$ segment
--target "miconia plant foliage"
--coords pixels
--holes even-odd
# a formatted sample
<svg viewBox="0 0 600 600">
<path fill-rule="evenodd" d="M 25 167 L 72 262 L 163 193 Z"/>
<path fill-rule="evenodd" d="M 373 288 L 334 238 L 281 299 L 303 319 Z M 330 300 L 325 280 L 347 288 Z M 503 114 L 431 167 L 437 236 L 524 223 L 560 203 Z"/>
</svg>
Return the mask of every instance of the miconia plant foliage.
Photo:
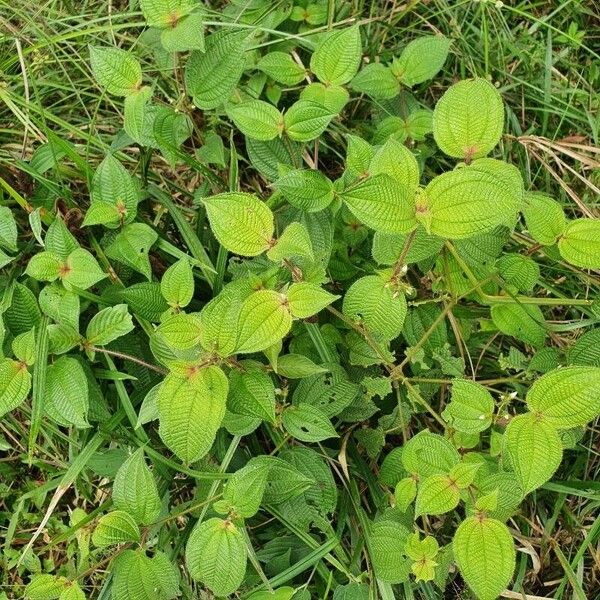
<svg viewBox="0 0 600 600">
<path fill-rule="evenodd" d="M 515 577 L 516 549 L 530 524 L 518 518 L 521 505 L 556 476 L 566 453 L 600 413 L 600 362 L 595 341 L 582 337 L 572 349 L 553 346 L 562 307 L 568 311 L 564 327 L 578 318 L 597 324 L 599 307 L 587 297 L 569 298 L 541 282 L 544 272 L 563 265 L 574 278 L 600 266 L 600 221 L 567 209 L 543 190 L 532 189 L 526 173 L 501 158 L 506 114 L 501 85 L 477 76 L 427 90 L 453 50 L 451 40 L 437 34 L 408 39 L 401 52 L 366 57 L 364 42 L 369 28 L 333 17 L 336 3 L 273 3 L 266 18 L 234 1 L 219 20 L 193 0 L 141 0 L 140 7 L 154 41 L 152 61 L 133 48 L 97 45 L 89 48 L 89 65 L 102 94 L 123 114 L 123 126 L 110 145 L 88 149 L 95 157 L 92 168 L 73 143 L 55 136 L 38 149 L 27 167 L 37 180 L 36 155 L 60 155 L 75 163 L 90 191 L 84 207 L 69 199 L 32 197 L 26 226 L 19 208 L 0 207 L 1 313 L 0 415 L 29 422 L 28 460 L 43 460 L 42 441 L 50 430 L 69 440 L 68 472 L 57 483 L 49 511 L 78 478 L 100 477 L 96 497 L 70 499 L 78 509 L 62 535 L 75 536 L 108 572 L 100 596 L 123 600 L 193 598 L 197 589 L 219 596 L 297 598 L 366 598 L 442 597 L 443 590 L 468 589 L 479 600 L 497 599 Z M 84 563 L 71 573 L 47 561 L 26 587 L 27 598 L 83 598 Z M 164 63 L 175 69 L 179 90 L 163 84 Z M 25 550 L 37 549 L 43 522 Z"/>
</svg>

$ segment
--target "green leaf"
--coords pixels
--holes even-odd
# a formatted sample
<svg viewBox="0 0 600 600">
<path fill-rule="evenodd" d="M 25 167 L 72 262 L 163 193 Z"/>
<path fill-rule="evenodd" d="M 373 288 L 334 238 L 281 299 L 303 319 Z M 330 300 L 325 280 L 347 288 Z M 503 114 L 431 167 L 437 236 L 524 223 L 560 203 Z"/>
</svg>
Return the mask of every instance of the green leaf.
<svg viewBox="0 0 600 600">
<path fill-rule="evenodd" d="M 89 407 L 89 394 L 87 377 L 79 361 L 71 357 L 62 356 L 47 368 L 45 393 L 44 398 L 44 409 L 47 415 L 61 425 L 73 425 L 78 428 L 90 427 L 87 418 Z"/>
<path fill-rule="evenodd" d="M 266 591 L 261 591 L 255 592 L 248 596 L 248 600 L 291 600 L 291 599 L 295 592 L 294 588 L 287 586 L 276 589 L 272 592 Z"/>
<path fill-rule="evenodd" d="M 152 274 L 149 256 L 149 250 L 158 239 L 158 234 L 150 227 L 143 223 L 131 223 L 122 230 L 106 250 L 106 255 L 110 258 L 118 261 L 140 273 L 150 281 Z"/>
<path fill-rule="evenodd" d="M 324 175 L 320 171 L 304 169 L 293 169 L 288 171 L 274 183 L 274 187 L 282 194 L 289 203 L 298 208 L 310 212 L 316 212 L 324 209 L 331 204 L 334 197 L 334 190 L 332 182 Z"/>
<path fill-rule="evenodd" d="M 118 470 L 113 483 L 112 495 L 115 508 L 130 513 L 138 523 L 147 525 L 155 521 L 160 513 L 161 503 L 155 480 L 144 459 L 144 451 L 141 447 L 125 461 Z"/>
<path fill-rule="evenodd" d="M 33 575 L 30 582 L 25 589 L 25 598 L 28 600 L 51 600 L 58 599 L 65 588 L 67 581 L 64 577 L 53 575 L 37 573 Z"/>
<path fill-rule="evenodd" d="M 206 586 L 217 596 L 226 596 L 236 591 L 242 582 L 245 574 L 247 558 L 246 547 L 243 535 L 239 529 L 230 521 L 217 518 L 212 518 L 197 525 L 190 536 L 186 549 L 186 564 L 191 577 Z"/>
<path fill-rule="evenodd" d="M 287 291 L 287 296 L 290 313 L 296 318 L 307 318 L 312 316 L 319 312 L 340 297 L 329 293 L 318 285 L 307 282 L 298 282 L 292 284 Z"/>
<path fill-rule="evenodd" d="M 153 282 L 143 282 L 131 285 L 124 289 L 120 290 L 119 298 L 125 301 L 133 313 L 152 322 L 156 322 L 160 321 L 162 314 L 168 310 L 168 305 L 160 291 L 160 284 Z"/>
<path fill-rule="evenodd" d="M 476 516 L 465 519 L 458 528 L 453 540 L 453 546 L 454 556 L 463 577 L 466 582 L 480 600 L 495 600 L 511 581 L 515 567 L 516 557 L 513 539 L 505 524 L 497 520 Z"/>
<path fill-rule="evenodd" d="M 196 51 L 192 52 L 185 68 L 185 83 L 187 91 L 193 96 L 194 105 L 203 110 L 213 109 L 226 102 L 237 84 L 243 72 L 245 64 L 245 48 L 248 35 L 246 31 L 231 31 L 222 30 L 212 34 L 206 38 L 204 52 Z"/>
<path fill-rule="evenodd" d="M 490 427 L 495 407 L 494 401 L 488 390 L 478 383 L 464 379 L 457 379 L 452 382 L 452 391 L 451 400 L 443 412 L 442 415 L 449 425 L 458 431 L 465 433 L 479 433 Z"/>
<path fill-rule="evenodd" d="M 521 205 L 521 197 L 516 192 L 515 186 L 505 179 L 494 174 L 467 167 L 448 172 L 434 178 L 417 198 L 416 207 L 417 218 L 425 227 L 428 232 L 449 239 L 462 239 L 490 230 L 513 219 Z"/>
<path fill-rule="evenodd" d="M 276 368 L 276 372 L 281 376 L 287 379 L 295 379 L 304 378 L 323 373 L 328 370 L 324 367 L 316 364 L 309 358 L 300 354 L 289 353 L 278 357 Z"/>
<path fill-rule="evenodd" d="M 233 510 L 235 514 L 245 518 L 249 518 L 253 516 L 258 512 L 265 491 L 270 469 L 270 465 L 266 462 L 260 460 L 252 459 L 241 469 L 237 470 L 227 482 L 223 492 L 223 500 L 228 507 L 228 510 Z"/>
<path fill-rule="evenodd" d="M 136 181 L 119 161 L 113 155 L 107 155 L 95 171 L 90 190 L 92 202 L 83 222 L 83 226 L 100 224 L 112 227 L 116 227 L 124 223 L 129 223 L 135 218 L 140 195 L 139 188 Z"/>
<path fill-rule="evenodd" d="M 356 73 L 360 64 L 362 49 L 359 27 L 356 25 L 349 28 L 333 31 L 327 34 L 318 45 L 311 58 L 310 65 L 312 71 L 322 83 L 329 85 L 339 85 L 349 82 Z"/>
<path fill-rule="evenodd" d="M 182 144 L 190 137 L 193 131 L 193 124 L 189 116 L 183 113 L 176 111 L 169 107 L 161 106 L 157 111 L 153 123 L 153 135 L 157 145 L 163 155 L 170 165 L 175 166 L 180 158 L 182 153 L 185 155 L 181 149 Z"/>
<path fill-rule="evenodd" d="M 270 423 L 275 423 L 275 387 L 269 375 L 258 368 L 249 368 L 243 371 L 233 370 L 229 376 L 229 393 L 227 403 L 230 411 L 236 414 L 255 417 Z"/>
<path fill-rule="evenodd" d="M 280 137 L 269 141 L 259 141 L 246 138 L 246 148 L 249 159 L 253 167 L 259 171 L 264 177 L 270 181 L 276 180 L 280 175 L 278 168 L 280 163 L 292 168 L 301 162 L 300 151 L 300 146 L 293 142 L 285 143 Z"/>
<path fill-rule="evenodd" d="M 35 361 L 35 352 L 36 348 L 35 339 L 35 328 L 34 328 L 15 337 L 12 342 L 12 350 L 15 357 L 20 362 L 28 366 L 32 366 Z"/>
<path fill-rule="evenodd" d="M 600 414 L 600 368 L 591 366 L 572 366 L 553 370 L 543 375 L 533 383 L 527 394 L 526 400 L 529 410 L 549 425 L 558 429 L 567 429 L 585 425 Z"/>
<path fill-rule="evenodd" d="M 456 465 L 460 462 L 460 455 L 450 441 L 443 437 L 425 430 L 411 438 L 403 447 L 401 458 L 403 466 L 408 473 L 427 477 L 438 474 L 447 474 Z"/>
<path fill-rule="evenodd" d="M 448 475 L 433 475 L 426 478 L 420 483 L 416 497 L 415 514 L 416 517 L 423 515 L 439 515 L 451 511 L 458 505 L 460 498 L 459 488 Z"/>
<path fill-rule="evenodd" d="M 188 259 L 182 258 L 167 269 L 163 275 L 160 285 L 160 289 L 162 294 L 170 306 L 176 308 L 182 308 L 186 306 L 191 302 L 194 292 L 194 280 L 192 268 Z"/>
<path fill-rule="evenodd" d="M 389 175 L 383 173 L 363 180 L 341 192 L 340 196 L 350 210 L 358 220 L 367 226 L 378 231 L 390 233 L 407 233 L 416 227 L 417 223 L 415 213 L 414 197 L 409 188 L 401 184 Z"/>
<path fill-rule="evenodd" d="M 383 173 L 391 177 L 401 184 L 411 189 L 415 189 L 419 186 L 420 174 L 419 167 L 416 159 L 413 153 L 403 144 L 390 137 L 387 142 L 378 149 L 370 163 L 369 170 L 370 174 L 374 176 Z"/>
<path fill-rule="evenodd" d="M 149 102 L 152 96 L 152 88 L 143 86 L 140 90 L 126 97 L 124 105 L 124 120 L 123 124 L 126 133 L 139 145 L 154 148 L 158 145 L 154 135 L 154 123 L 159 108 Z"/>
<path fill-rule="evenodd" d="M 309 233 L 304 225 L 299 222 L 292 222 L 286 228 L 273 246 L 266 253 L 268 258 L 274 262 L 282 262 L 285 260 L 293 259 L 293 257 L 305 257 L 312 261 L 314 260 L 314 256 L 311 239 Z"/>
<path fill-rule="evenodd" d="M 282 84 L 292 86 L 301 82 L 305 78 L 306 70 L 301 66 L 288 54 L 284 52 L 277 51 L 270 52 L 261 58 L 257 64 L 257 68 L 268 75 L 272 79 Z"/>
<path fill-rule="evenodd" d="M 165 318 L 159 327 L 157 328 L 156 333 L 169 347 L 178 351 L 183 351 L 188 350 L 200 343 L 202 332 L 202 325 L 201 320 L 197 314 L 176 313 Z"/>
<path fill-rule="evenodd" d="M 302 380 L 295 389 L 293 396 L 294 405 L 309 404 L 317 408 L 330 418 L 339 414 L 355 400 L 360 394 L 360 389 L 358 385 L 350 381 L 347 374 L 343 368 L 336 364 L 326 364 L 329 372 L 315 375 Z"/>
<path fill-rule="evenodd" d="M 48 227 L 45 238 L 45 247 L 47 251 L 57 254 L 65 260 L 69 254 L 79 247 L 79 244 L 64 222 L 61 217 L 56 217 Z"/>
<path fill-rule="evenodd" d="M 105 515 L 100 518 L 92 535 L 92 541 L 95 546 L 101 547 L 119 544 L 126 542 L 136 542 L 140 540 L 140 533 L 139 528 L 132 515 L 122 510 L 115 510 Z"/>
<path fill-rule="evenodd" d="M 176 23 L 184 16 L 188 14 L 199 5 L 194 0 L 140 0 L 140 7 L 145 18 L 149 26 L 162 28 L 171 27 Z"/>
<path fill-rule="evenodd" d="M 246 295 L 228 285 L 223 291 L 204 306 L 201 312 L 201 327 L 200 332 L 202 345 L 206 350 L 216 353 L 220 356 L 227 356 L 235 351 L 237 333 L 236 329 L 239 315 L 239 306 Z"/>
<path fill-rule="evenodd" d="M 292 140 L 306 142 L 314 139 L 320 136 L 325 130 L 336 113 L 325 107 L 314 102 L 302 100 L 298 100 L 284 113 L 284 129 L 288 137 Z"/>
<path fill-rule="evenodd" d="M 203 199 L 212 231 L 219 242 L 230 251 L 243 256 L 255 256 L 262 253 L 268 248 L 274 232 L 274 225 L 273 214 L 267 205 L 252 194 L 239 192 L 230 192 L 208 197 Z"/>
<path fill-rule="evenodd" d="M 303 88 L 300 94 L 300 100 L 315 103 L 323 106 L 328 110 L 335 114 L 339 114 L 350 99 L 350 95 L 344 87 L 332 85 L 328 86 L 318 82 L 313 82 Z"/>
<path fill-rule="evenodd" d="M 487 155 L 499 142 L 504 126 L 504 109 L 501 96 L 494 86 L 484 79 L 473 79 L 458 82 L 449 88 L 435 106 L 433 117 L 433 131 L 435 140 L 440 149 L 449 156 L 465 159 L 472 159 Z"/>
<path fill-rule="evenodd" d="M 561 256 L 568 262 L 579 267 L 596 269 L 600 267 L 600 219 L 582 218 L 568 223 L 558 242 L 558 245 Z"/>
<path fill-rule="evenodd" d="M 395 486 L 394 497 L 396 505 L 402 512 L 406 511 L 411 503 L 415 500 L 417 493 L 417 485 L 414 477 L 407 477 L 400 480 Z"/>
<path fill-rule="evenodd" d="M 174 27 L 165 28 L 161 33 L 161 43 L 164 49 L 169 52 L 183 52 L 191 50 L 205 51 L 204 31 L 203 18 L 202 13 L 193 13 L 177 21 Z"/>
<path fill-rule="evenodd" d="M 90 321 L 86 330 L 86 339 L 88 344 L 92 345 L 103 346 L 108 344 L 118 338 L 125 335 L 134 329 L 132 318 L 128 311 L 126 304 L 120 304 L 103 309 L 94 315 Z"/>
<path fill-rule="evenodd" d="M 82 342 L 82 337 L 76 329 L 67 324 L 52 324 L 48 326 L 49 346 L 51 353 L 56 355 L 66 353 Z"/>
<path fill-rule="evenodd" d="M 170 374 L 164 380 L 159 391 L 158 402 L 160 427 L 159 434 L 164 443 L 185 463 L 193 463 L 207 454 L 212 446 L 217 432 L 224 417 L 228 390 L 228 380 L 219 367 L 211 366 L 197 370 L 186 377 Z"/>
<path fill-rule="evenodd" d="M 343 302 L 343 313 L 354 321 L 364 324 L 369 331 L 387 340 L 391 340 L 397 337 L 401 332 L 407 312 L 407 306 L 405 298 L 402 292 L 394 290 L 393 285 L 377 275 L 369 275 L 359 279 L 352 284 L 345 294 Z"/>
<path fill-rule="evenodd" d="M 93 73 L 98 82 L 108 93 L 120 96 L 127 96 L 140 88 L 142 80 L 142 73 L 140 65 L 136 58 L 130 53 L 118 48 L 103 48 L 90 46 L 90 61 Z"/>
<path fill-rule="evenodd" d="M 575 365 L 600 367 L 600 328 L 595 328 L 583 334 L 568 351 L 568 363 Z"/>
<path fill-rule="evenodd" d="M 284 124 L 282 115 L 278 109 L 271 104 L 260 100 L 253 99 L 244 101 L 238 104 L 227 104 L 226 109 L 227 114 L 241 132 L 245 135 L 256 140 L 265 141 L 275 138 L 282 133 Z"/>
<path fill-rule="evenodd" d="M 530 305 L 511 303 L 509 304 L 500 304 L 492 306 L 491 311 L 492 320 L 495 326 L 503 333 L 516 338 L 532 345 L 537 348 L 543 347 L 546 337 L 546 331 L 544 317 L 540 308 L 536 305 Z"/>
<path fill-rule="evenodd" d="M 393 60 L 392 71 L 401 83 L 409 87 L 422 83 L 431 79 L 441 70 L 446 60 L 451 43 L 449 39 L 443 36 L 424 36 L 411 41 L 403 50 L 399 58 Z"/>
<path fill-rule="evenodd" d="M 518 254 L 506 254 L 497 261 L 498 272 L 508 284 L 516 287 L 519 291 L 526 292 L 530 292 L 534 287 L 540 278 L 540 269 L 537 263 L 529 257 Z"/>
<path fill-rule="evenodd" d="M 63 271 L 64 266 L 60 256 L 52 252 L 44 251 L 33 256 L 28 263 L 25 273 L 34 279 L 41 281 L 54 281 L 60 276 Z"/>
<path fill-rule="evenodd" d="M 238 318 L 236 348 L 236 353 L 250 353 L 262 351 L 285 337 L 291 328 L 292 319 L 287 302 L 287 297 L 272 290 L 260 290 L 253 293 L 243 301 Z"/>
<path fill-rule="evenodd" d="M 529 192 L 524 195 L 524 205 L 522 210 L 526 226 L 533 239 L 542 244 L 547 245 L 553 245 L 563 233 L 567 224 L 565 213 L 561 205 L 555 200 L 542 194 Z"/>
<path fill-rule="evenodd" d="M 404 549 L 409 533 L 405 527 L 396 521 L 383 519 L 373 523 L 367 538 L 370 558 L 377 578 L 388 583 L 401 583 L 408 580 L 410 565 L 404 554 Z"/>
<path fill-rule="evenodd" d="M 71 326 L 77 330 L 79 322 L 80 306 L 79 296 L 76 293 L 66 290 L 63 286 L 56 284 L 45 287 L 41 290 L 38 299 L 41 310 L 53 320 L 58 323 L 63 323 Z"/>
<path fill-rule="evenodd" d="M 61 270 L 61 280 L 67 289 L 74 287 L 80 289 L 85 290 L 107 277 L 107 274 L 103 272 L 95 257 L 89 252 L 82 248 L 78 248 L 69 254 Z"/>
<path fill-rule="evenodd" d="M 177 569 L 162 552 L 158 552 L 151 558 L 147 557 L 144 550 L 125 550 L 117 555 L 112 563 L 112 596 L 114 600 L 170 600 L 179 594 L 179 573 Z"/>
<path fill-rule="evenodd" d="M 560 464 L 562 457 L 562 446 L 559 435 L 551 423 L 547 422 L 543 417 L 539 418 L 534 414 L 527 413 L 513 418 L 507 428 L 504 436 L 505 450 L 516 478 L 526 494 L 541 486 L 550 479 Z"/>
<path fill-rule="evenodd" d="M 293 437 L 298 440 L 306 442 L 316 442 L 335 437 L 339 437 L 335 429 L 325 414 L 319 409 L 307 403 L 302 403 L 296 406 L 290 406 L 286 408 L 282 414 L 282 423 L 287 432 Z"/>
<path fill-rule="evenodd" d="M 357 92 L 366 94 L 377 100 L 385 100 L 393 98 L 399 94 L 400 88 L 398 81 L 390 68 L 380 63 L 372 63 L 363 67 L 353 79 L 350 84 L 351 88 Z"/>
<path fill-rule="evenodd" d="M 25 364 L 6 358 L 0 360 L 0 417 L 18 407 L 26 398 L 31 388 L 31 376 L 27 369 Z"/>
<path fill-rule="evenodd" d="M 399 259 L 402 254 L 407 238 L 407 234 L 375 232 L 373 238 L 372 255 L 374 260 L 378 263 L 384 265 L 394 265 Z M 442 238 L 428 234 L 422 226 L 418 226 L 413 237 L 410 247 L 404 258 L 404 263 L 407 264 L 417 263 L 438 254 L 443 246 L 444 242 Z"/>
<path fill-rule="evenodd" d="M 17 225 L 13 214 L 10 208 L 5 206 L 0 206 L 0 247 L 12 252 L 17 252 Z"/>
</svg>

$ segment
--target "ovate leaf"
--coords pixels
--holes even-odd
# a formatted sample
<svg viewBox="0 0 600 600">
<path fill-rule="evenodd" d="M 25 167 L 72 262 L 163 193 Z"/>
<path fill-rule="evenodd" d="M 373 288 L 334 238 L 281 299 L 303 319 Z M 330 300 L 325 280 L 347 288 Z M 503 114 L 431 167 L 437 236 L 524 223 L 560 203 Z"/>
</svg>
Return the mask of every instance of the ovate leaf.
<svg viewBox="0 0 600 600">
<path fill-rule="evenodd" d="M 378 231 L 390 233 L 407 233 L 416 227 L 415 208 L 413 195 L 408 187 L 401 184 L 389 175 L 383 173 L 366 179 L 344 190 L 340 196 L 357 219 L 369 227 Z"/>
<path fill-rule="evenodd" d="M 378 149 L 370 163 L 369 169 L 370 175 L 376 175 L 382 173 L 386 174 L 393 178 L 401 184 L 411 189 L 416 189 L 419 183 L 420 175 L 419 167 L 416 159 L 413 153 L 403 144 L 393 138 L 389 138 L 387 142 Z"/>
<path fill-rule="evenodd" d="M 119 304 L 114 306 L 103 309 L 94 315 L 88 325 L 86 332 L 86 339 L 88 344 L 102 346 L 106 345 L 118 338 L 132 331 L 134 327 L 131 315 L 128 313 L 127 304 Z"/>
<path fill-rule="evenodd" d="M 107 277 L 100 267 L 95 257 L 89 252 L 82 248 L 77 248 L 70 253 L 61 269 L 60 278 L 67 289 L 74 287 L 80 289 L 85 290 Z"/>
<path fill-rule="evenodd" d="M 335 429 L 325 414 L 317 408 L 307 403 L 302 403 L 296 406 L 290 406 L 286 408 L 282 415 L 282 424 L 291 436 L 301 441 L 308 442 L 316 442 L 335 437 L 339 437 Z"/>
<path fill-rule="evenodd" d="M 44 409 L 48 416 L 58 423 L 65 426 L 72 425 L 79 428 L 85 428 L 89 426 L 87 419 L 89 407 L 89 395 L 87 377 L 79 361 L 71 357 L 63 356 L 50 365 L 47 370 L 44 403 Z"/>
<path fill-rule="evenodd" d="M 314 102 L 303 100 L 298 100 L 284 113 L 284 129 L 289 138 L 296 141 L 305 142 L 312 140 L 316 138 L 323 133 L 336 113 L 325 107 Z"/>
<path fill-rule="evenodd" d="M 214 108 L 227 101 L 243 73 L 245 62 L 244 56 L 247 33 L 243 31 L 234 32 L 222 30 L 212 34 L 206 38 L 204 52 L 196 51 L 192 52 L 185 67 L 185 81 L 187 90 L 193 97 L 194 102 L 197 107 L 206 110 Z"/>
<path fill-rule="evenodd" d="M 369 275 L 359 279 L 353 283 L 344 296 L 343 307 L 343 313 L 354 321 L 364 324 L 368 330 L 388 340 L 396 338 L 401 332 L 407 312 L 407 304 L 403 293 L 395 290 L 391 284 L 386 282 L 382 277 L 375 275 Z"/>
<path fill-rule="evenodd" d="M 432 475 L 421 482 L 418 488 L 416 499 L 415 516 L 428 515 L 439 515 L 451 511 L 458 505 L 460 498 L 459 487 L 446 475 Z"/>
<path fill-rule="evenodd" d="M 499 521 L 484 517 L 474 516 L 466 519 L 458 528 L 453 540 L 453 549 L 455 558 L 463 578 L 479 599 L 484 600 L 495 600 L 505 588 L 512 578 L 515 566 L 516 556 L 513 539 L 507 527 Z"/>
<path fill-rule="evenodd" d="M 288 171 L 274 183 L 275 188 L 280 191 L 288 202 L 297 208 L 311 212 L 315 212 L 323 210 L 332 202 L 334 195 L 333 184 L 328 178 L 319 171 L 315 170 L 301 169 L 294 169 Z"/>
<path fill-rule="evenodd" d="M 160 285 L 161 292 L 169 305 L 176 308 L 182 308 L 188 305 L 193 297 L 194 289 L 194 280 L 192 268 L 188 259 L 182 258 L 167 269 L 162 277 Z"/>
<path fill-rule="evenodd" d="M 495 406 L 493 398 L 487 389 L 478 383 L 464 379 L 453 380 L 451 400 L 443 412 L 443 416 L 454 429 L 466 433 L 478 433 L 490 427 Z"/>
<path fill-rule="evenodd" d="M 258 352 L 271 346 L 285 337 L 291 328 L 292 319 L 287 302 L 287 297 L 272 290 L 260 290 L 251 294 L 242 304 L 238 319 L 237 332 L 236 353 L 249 353 Z"/>
<path fill-rule="evenodd" d="M 404 48 L 399 58 L 393 61 L 392 71 L 401 83 L 409 87 L 413 86 L 431 79 L 440 71 L 446 60 L 451 43 L 449 39 L 443 36 L 423 36 L 412 41 Z"/>
<path fill-rule="evenodd" d="M 587 268 L 600 268 L 600 219 L 582 218 L 570 222 L 566 227 L 558 242 L 558 245 L 561 256 L 568 262 L 576 266 Z"/>
<path fill-rule="evenodd" d="M 292 315 L 297 318 L 308 318 L 319 312 L 340 297 L 328 292 L 319 286 L 308 282 L 298 282 L 291 285 L 287 293 L 289 308 Z"/>
<path fill-rule="evenodd" d="M 160 512 L 161 504 L 159 495 L 155 480 L 144 459 L 144 452 L 141 447 L 134 453 L 121 465 L 114 479 L 112 494 L 115 507 L 132 515 L 138 523 L 149 524 L 156 520 Z"/>
<path fill-rule="evenodd" d="M 311 239 L 309 233 L 304 225 L 299 222 L 292 222 L 286 228 L 273 246 L 266 253 L 268 258 L 275 262 L 281 262 L 285 260 L 293 259 L 293 257 L 304 257 L 314 261 L 314 256 Z"/>
<path fill-rule="evenodd" d="M 223 492 L 223 500 L 226 505 L 228 511 L 232 510 L 238 515 L 245 518 L 252 517 L 258 512 L 265 490 L 270 469 L 269 463 L 261 460 L 251 459 L 243 468 L 236 471 L 228 481 Z"/>
<path fill-rule="evenodd" d="M 257 65 L 257 68 L 268 75 L 272 79 L 285 85 L 295 85 L 301 82 L 305 76 L 306 70 L 301 66 L 288 54 L 284 52 L 274 51 L 276 52 L 270 52 L 261 58 Z"/>
<path fill-rule="evenodd" d="M 261 100 L 252 99 L 236 104 L 228 104 L 226 108 L 227 114 L 243 134 L 254 139 L 264 141 L 270 140 L 280 135 L 283 130 L 283 117 L 277 108 L 270 104 Z"/>
<path fill-rule="evenodd" d="M 526 226 L 531 236 L 538 242 L 545 245 L 552 245 L 563 233 L 567 224 L 566 218 L 562 206 L 555 200 L 542 194 L 532 192 L 525 194 L 524 203 L 522 210 Z"/>
<path fill-rule="evenodd" d="M 193 13 L 177 21 L 174 27 L 168 27 L 161 32 L 161 43 L 164 49 L 170 52 L 183 52 L 191 50 L 205 51 L 204 31 L 203 18 L 202 13 Z"/>
<path fill-rule="evenodd" d="M 461 168 L 435 177 L 417 198 L 416 209 L 417 218 L 424 225 L 428 232 L 448 239 L 461 239 L 489 230 L 514 218 L 521 205 L 521 198 L 515 187 L 503 178 L 491 173 L 469 168 Z"/>
<path fill-rule="evenodd" d="M 398 95 L 400 88 L 398 81 L 390 68 L 380 63 L 371 63 L 362 68 L 352 80 L 350 86 L 357 92 L 366 94 L 377 100 L 384 100 L 393 98 Z"/>
<path fill-rule="evenodd" d="M 31 376 L 27 369 L 26 365 L 10 359 L 6 358 L 0 360 L 0 417 L 18 407 L 25 399 L 31 387 Z"/>
<path fill-rule="evenodd" d="M 404 549 L 409 532 L 402 524 L 387 519 L 375 522 L 372 526 L 367 538 L 370 556 L 376 576 L 380 580 L 391 583 L 401 583 L 407 580 L 410 570 L 410 561 L 405 557 Z"/>
<path fill-rule="evenodd" d="M 158 239 L 158 234 L 150 227 L 143 223 L 131 223 L 124 228 L 115 238 L 106 251 L 107 256 L 126 265 L 145 276 L 150 281 L 152 273 L 149 257 L 149 251 L 152 246 Z"/>
<path fill-rule="evenodd" d="M 571 366 L 550 371 L 537 379 L 528 391 L 526 399 L 529 410 L 548 424 L 558 429 L 569 429 L 574 427 L 583 426 L 600 414 L 600 368 L 589 366 Z"/>
<path fill-rule="evenodd" d="M 230 251 L 245 256 L 256 256 L 267 249 L 273 236 L 274 228 L 273 215 L 268 206 L 252 194 L 239 192 L 230 192 L 208 197 L 203 200 L 213 233 L 219 242 Z"/>
<path fill-rule="evenodd" d="M 560 464 L 562 457 L 562 446 L 559 434 L 553 426 L 542 417 L 538 418 L 535 414 L 527 413 L 513 418 L 506 429 L 505 436 L 505 450 L 517 480 L 523 489 L 524 493 L 528 493 L 539 487 L 550 479 Z"/>
<path fill-rule="evenodd" d="M 233 413 L 261 419 L 273 424 L 275 420 L 275 387 L 271 378 L 268 374 L 257 368 L 249 368 L 241 372 L 236 370 L 232 371 L 229 376 L 229 385 L 228 408 Z"/>
<path fill-rule="evenodd" d="M 122 510 L 115 510 L 101 517 L 92 535 L 92 541 L 95 546 L 101 547 L 113 545 L 126 542 L 135 542 L 140 540 L 140 533 L 139 528 L 132 515 Z"/>
<path fill-rule="evenodd" d="M 6 206 L 0 206 L 0 247 L 11 252 L 17 252 L 17 225 L 13 214 L 10 208 Z"/>
<path fill-rule="evenodd" d="M 149 26 L 162 28 L 171 27 L 176 23 L 184 16 L 190 13 L 190 12 L 199 5 L 193 0 L 140 0 L 140 7 L 145 18 Z"/>
<path fill-rule="evenodd" d="M 210 450 L 225 413 L 228 385 L 227 378 L 218 367 L 210 366 L 196 371 L 185 377 L 173 374 L 169 374 L 162 383 L 158 397 L 159 421 L 160 421 L 159 434 L 166 445 L 185 463 L 192 463 L 203 457 Z"/>
<path fill-rule="evenodd" d="M 190 536 L 186 548 L 186 564 L 191 577 L 206 586 L 217 596 L 226 596 L 236 591 L 240 585 L 245 575 L 247 558 L 245 541 L 241 531 L 230 521 L 217 518 L 212 518 L 197 525 Z"/>
<path fill-rule="evenodd" d="M 130 53 L 118 48 L 108 48 L 90 47 L 90 60 L 92 69 L 95 77 L 99 84 L 106 89 L 109 93 L 119 96 L 126 96 L 138 90 L 141 85 L 142 79 L 142 74 L 140 65 L 136 58 Z"/>
<path fill-rule="evenodd" d="M 346 29 L 342 29 L 328 33 L 325 38 L 321 41 L 311 57 L 310 65 L 312 70 L 321 82 L 327 84 L 340 85 L 349 82 L 357 72 L 361 58 L 362 50 L 359 26 L 355 26 Z"/>
<path fill-rule="evenodd" d="M 435 106 L 433 118 L 433 129 L 435 141 L 442 151 L 453 158 L 472 159 L 487 155 L 499 142 L 504 126 L 504 109 L 501 96 L 492 84 L 483 79 L 473 79 L 458 82 L 449 88 Z"/>
</svg>

